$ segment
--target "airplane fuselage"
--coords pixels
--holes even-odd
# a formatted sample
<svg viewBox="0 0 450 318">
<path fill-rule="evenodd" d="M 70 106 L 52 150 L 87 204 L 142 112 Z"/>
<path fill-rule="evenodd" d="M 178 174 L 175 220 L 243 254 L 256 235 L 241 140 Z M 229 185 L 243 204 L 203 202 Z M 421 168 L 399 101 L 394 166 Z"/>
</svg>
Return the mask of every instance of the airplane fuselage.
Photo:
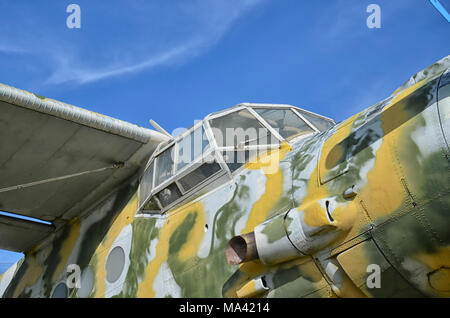
<svg viewBox="0 0 450 318">
<path fill-rule="evenodd" d="M 53 296 L 90 297 L 368 297 L 450 297 L 450 234 L 449 230 L 450 184 L 449 120 L 450 112 L 450 76 L 448 72 L 419 82 L 325 131 L 288 142 L 248 163 L 227 182 L 190 200 L 186 200 L 163 213 L 140 213 L 139 177 L 135 177 L 94 206 L 91 211 L 57 233 L 52 241 L 27 253 L 5 291 L 4 297 L 46 297 Z M 230 239 L 254 232 L 257 255 L 236 265 L 230 265 L 226 252 Z M 74 272 L 66 270 L 71 263 L 80 267 L 80 286 L 68 284 Z"/>
</svg>

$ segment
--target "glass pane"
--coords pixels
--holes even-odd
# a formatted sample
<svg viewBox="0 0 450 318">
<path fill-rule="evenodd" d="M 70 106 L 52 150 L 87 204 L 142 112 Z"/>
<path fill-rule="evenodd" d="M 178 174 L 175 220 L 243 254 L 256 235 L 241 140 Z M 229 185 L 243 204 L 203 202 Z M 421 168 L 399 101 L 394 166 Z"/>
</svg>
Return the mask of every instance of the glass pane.
<svg viewBox="0 0 450 318">
<path fill-rule="evenodd" d="M 219 147 L 241 147 L 249 145 L 258 145 L 277 144 L 278 141 L 248 110 L 244 109 L 210 120 L 210 124 L 216 141 Z"/>
<path fill-rule="evenodd" d="M 240 168 L 240 167 L 250 159 L 250 151 L 228 151 L 223 153 L 224 160 L 225 162 L 228 166 L 231 172 L 233 172 Z"/>
<path fill-rule="evenodd" d="M 334 123 L 330 121 L 303 111 L 297 110 L 300 114 L 320 131 L 324 131 L 334 126 Z"/>
<path fill-rule="evenodd" d="M 148 201 L 144 207 L 144 210 L 151 211 L 159 211 L 160 209 L 160 208 L 157 203 L 155 199 L 156 199 L 156 196 L 152 196 L 152 198 Z"/>
<path fill-rule="evenodd" d="M 314 130 L 310 127 L 298 116 L 290 109 L 284 109 L 262 108 L 254 108 L 255 111 L 270 125 L 279 132 L 279 133 L 283 138 L 287 139 L 294 136 L 298 136 L 314 132 Z"/>
<path fill-rule="evenodd" d="M 144 200 L 148 197 L 152 188 L 154 161 L 153 161 L 149 167 L 145 172 L 142 178 L 140 186 L 140 196 L 141 204 L 142 204 Z"/>
<path fill-rule="evenodd" d="M 158 193 L 157 196 L 162 206 L 165 207 L 177 200 L 177 199 L 181 197 L 181 193 L 176 184 L 172 183 L 166 188 Z"/>
<path fill-rule="evenodd" d="M 174 147 L 172 145 L 171 147 L 165 150 L 164 152 L 157 156 L 156 161 L 156 169 L 155 182 L 155 186 L 160 184 L 164 181 L 171 177 L 173 174 L 173 167 L 174 163 L 173 158 Z"/>
<path fill-rule="evenodd" d="M 183 138 L 178 142 L 178 157 L 177 170 L 179 170 L 186 166 L 187 164 L 191 163 L 201 156 L 208 148 L 209 142 L 205 133 L 203 126 L 200 126 L 192 132 Z"/>
<path fill-rule="evenodd" d="M 180 183 L 183 189 L 187 191 L 191 189 L 205 180 L 209 177 L 213 175 L 222 169 L 218 163 L 205 163 L 199 167 L 195 170 L 179 180 Z"/>
</svg>

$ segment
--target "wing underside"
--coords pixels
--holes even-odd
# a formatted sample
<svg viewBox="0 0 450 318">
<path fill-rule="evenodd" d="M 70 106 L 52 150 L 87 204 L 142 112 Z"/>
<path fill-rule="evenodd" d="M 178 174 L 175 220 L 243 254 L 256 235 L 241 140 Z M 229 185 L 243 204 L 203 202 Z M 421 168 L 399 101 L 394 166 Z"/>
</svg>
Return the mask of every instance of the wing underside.
<svg viewBox="0 0 450 318">
<path fill-rule="evenodd" d="M 0 84 L 0 211 L 8 212 L 51 222 L 51 225 L 39 224 L 0 215 L 0 249 L 24 252 L 28 250 L 46 237 L 57 228 L 82 213 L 92 204 L 126 180 L 137 173 L 159 143 L 167 139 L 163 134 L 115 119 Z M 75 175 L 69 178 L 59 177 Z"/>
</svg>

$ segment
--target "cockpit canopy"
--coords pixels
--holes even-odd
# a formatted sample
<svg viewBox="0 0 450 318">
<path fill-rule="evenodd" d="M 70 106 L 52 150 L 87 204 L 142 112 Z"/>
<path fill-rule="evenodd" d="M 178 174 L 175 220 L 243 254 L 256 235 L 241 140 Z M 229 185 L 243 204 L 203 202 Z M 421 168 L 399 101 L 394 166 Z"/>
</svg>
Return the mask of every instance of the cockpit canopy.
<svg viewBox="0 0 450 318">
<path fill-rule="evenodd" d="M 172 207 L 193 194 L 200 195 L 229 180 L 250 160 L 271 149 L 278 148 L 283 141 L 293 143 L 305 137 L 328 129 L 335 125 L 334 120 L 288 105 L 250 104 L 241 104 L 229 109 L 209 115 L 189 129 L 173 139 L 159 145 L 150 159 L 141 180 L 140 187 L 140 209 L 145 213 L 160 213 Z"/>
</svg>

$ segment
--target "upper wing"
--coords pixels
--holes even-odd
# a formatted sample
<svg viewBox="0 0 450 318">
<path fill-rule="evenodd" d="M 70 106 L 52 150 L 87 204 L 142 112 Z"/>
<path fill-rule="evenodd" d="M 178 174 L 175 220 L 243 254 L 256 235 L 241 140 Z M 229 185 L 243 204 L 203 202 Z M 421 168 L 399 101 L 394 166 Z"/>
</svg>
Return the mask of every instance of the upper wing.
<svg viewBox="0 0 450 318">
<path fill-rule="evenodd" d="M 163 134 L 83 109 L 0 84 L 0 210 L 52 222 L 52 226 L 12 218 L 0 214 L 0 248 L 16 251 L 26 251 L 43 239 L 57 227 L 80 214 L 88 207 L 137 172 L 146 161 L 159 143 L 167 139 Z M 60 177 L 76 174 L 70 178 Z"/>
</svg>

